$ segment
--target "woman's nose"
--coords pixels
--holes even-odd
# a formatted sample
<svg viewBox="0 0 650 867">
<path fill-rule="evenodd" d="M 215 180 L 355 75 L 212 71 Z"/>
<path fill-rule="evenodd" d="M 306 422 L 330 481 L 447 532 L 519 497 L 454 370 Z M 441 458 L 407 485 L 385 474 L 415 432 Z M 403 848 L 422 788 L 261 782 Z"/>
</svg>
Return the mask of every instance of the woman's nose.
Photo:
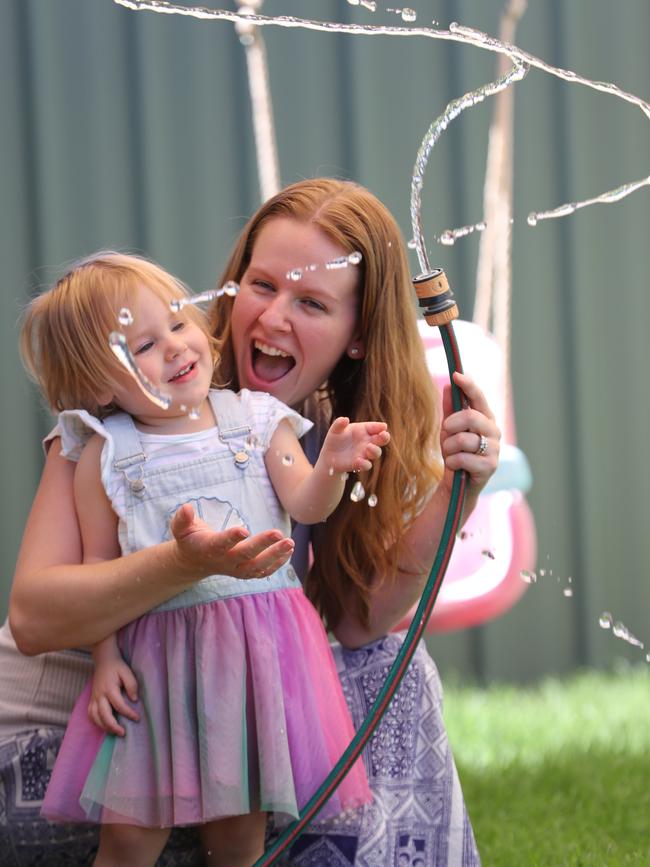
<svg viewBox="0 0 650 867">
<path fill-rule="evenodd" d="M 270 329 L 278 331 L 289 331 L 291 328 L 289 304 L 288 299 L 281 296 L 276 296 L 268 303 L 263 311 L 258 318 L 261 323 Z"/>
</svg>

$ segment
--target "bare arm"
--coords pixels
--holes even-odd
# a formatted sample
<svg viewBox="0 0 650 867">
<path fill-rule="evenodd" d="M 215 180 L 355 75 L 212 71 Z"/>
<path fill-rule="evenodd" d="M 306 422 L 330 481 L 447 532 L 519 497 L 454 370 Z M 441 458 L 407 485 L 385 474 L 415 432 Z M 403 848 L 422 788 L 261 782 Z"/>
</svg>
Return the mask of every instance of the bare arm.
<svg viewBox="0 0 650 867">
<path fill-rule="evenodd" d="M 335 419 L 328 432 L 316 464 L 312 467 L 305 455 L 288 421 L 284 418 L 274 433 L 265 457 L 265 463 L 278 498 L 286 510 L 295 520 L 305 524 L 315 523 L 326 519 L 339 503 L 345 486 L 345 479 L 348 472 L 371 469 L 372 462 L 381 455 L 381 447 L 389 442 L 390 437 L 383 422 L 350 423 L 348 418 Z M 285 455 L 291 455 L 292 460 L 289 464 L 286 460 Z"/>
<path fill-rule="evenodd" d="M 465 469 L 469 475 L 461 524 L 465 522 L 475 508 L 480 492 L 494 472 L 498 462 L 500 432 L 482 392 L 469 377 L 456 373 L 453 378 L 468 398 L 470 406 L 458 412 L 452 412 L 450 391 L 446 388 L 443 398 L 444 419 L 441 432 L 441 449 L 445 465 L 444 476 L 413 524 L 399 541 L 398 563 L 402 568 L 395 577 L 377 582 L 377 588 L 372 595 L 369 628 L 363 627 L 349 607 L 334 633 L 344 646 L 360 646 L 384 636 L 404 617 L 419 600 L 425 586 L 439 546 L 449 503 L 454 470 Z M 482 456 L 476 454 L 480 434 L 488 438 L 488 453 Z"/>
<path fill-rule="evenodd" d="M 189 505 L 182 507 L 172 521 L 173 540 L 127 556 L 97 564 L 82 564 L 81 540 L 73 497 L 74 464 L 60 456 L 60 440 L 55 440 L 49 450 L 43 473 L 25 529 L 15 572 L 9 610 L 11 629 L 19 649 L 24 653 L 31 654 L 92 644 L 104 638 L 135 618 L 190 586 L 197 580 L 212 574 L 226 574 L 244 578 L 272 571 L 287 560 L 293 549 L 293 544 L 274 529 L 247 539 L 243 528 L 233 528 L 222 533 L 215 533 L 195 517 Z"/>
</svg>

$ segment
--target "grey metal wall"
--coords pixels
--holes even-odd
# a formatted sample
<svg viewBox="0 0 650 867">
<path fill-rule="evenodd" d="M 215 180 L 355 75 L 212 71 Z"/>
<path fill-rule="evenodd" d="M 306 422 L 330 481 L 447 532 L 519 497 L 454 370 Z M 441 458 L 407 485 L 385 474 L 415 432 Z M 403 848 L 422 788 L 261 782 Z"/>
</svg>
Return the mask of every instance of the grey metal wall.
<svg viewBox="0 0 650 867">
<path fill-rule="evenodd" d="M 527 227 L 526 214 L 599 193 L 648 174 L 650 122 L 636 107 L 534 71 L 516 89 L 512 371 L 518 440 L 531 462 L 535 481 L 529 499 L 536 516 L 541 566 L 573 579 L 574 597 L 564 598 L 556 581 L 538 581 L 511 612 L 480 629 L 433 637 L 431 644 L 441 667 L 488 678 L 528 679 L 585 664 L 606 665 L 619 654 L 636 661 L 645 657 L 598 628 L 598 614 L 607 608 L 650 644 L 649 507 L 647 374 L 650 369 L 648 288 L 650 193 L 646 188 L 620 204 L 594 207 L 570 218 Z M 244 57 L 231 24 L 126 11 L 108 0 L 0 0 L 0 239 L 3 371 L 1 587 L 6 600 L 20 535 L 42 464 L 39 442 L 49 423 L 18 361 L 15 326 L 21 303 L 64 262 L 102 247 L 138 250 L 155 258 L 198 290 L 211 286 L 238 231 L 259 200 Z M 407 238 L 409 182 L 415 154 L 429 123 L 451 99 L 493 77 L 495 57 L 486 51 L 421 38 L 355 37 L 268 28 L 264 32 L 268 49 L 283 183 L 322 173 L 351 177 L 369 186 L 395 212 Z M 616 8 L 604 0 L 530 0 L 516 43 L 548 61 L 650 98 L 650 7 L 646 0 L 627 0 Z M 423 222 L 429 235 L 480 219 L 485 153 L 491 106 L 486 102 L 456 122 L 434 150 L 424 188 Z M 502 0 L 425 1 L 415 4 L 419 24 L 462 22 L 496 35 Z M 267 0 L 263 12 L 369 23 L 400 23 L 393 12 L 370 13 L 340 0 Z M 431 251 L 451 279 L 466 317 L 471 317 L 477 237 Z"/>
</svg>

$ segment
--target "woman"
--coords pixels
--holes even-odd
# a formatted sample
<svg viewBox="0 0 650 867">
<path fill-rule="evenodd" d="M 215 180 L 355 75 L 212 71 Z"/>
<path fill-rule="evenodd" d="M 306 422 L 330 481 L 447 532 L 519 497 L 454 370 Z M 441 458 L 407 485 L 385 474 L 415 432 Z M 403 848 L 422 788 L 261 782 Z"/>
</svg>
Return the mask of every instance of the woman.
<svg viewBox="0 0 650 867">
<path fill-rule="evenodd" d="M 348 497 L 314 537 L 315 559 L 305 586 L 341 644 L 335 649 L 344 688 L 356 723 L 361 721 L 403 640 L 387 633 L 419 597 L 441 536 L 453 471 L 462 467 L 469 473 L 466 515 L 497 465 L 499 432 L 483 395 L 468 377 L 455 375 L 471 407 L 446 415 L 438 440 L 437 407 L 416 326 L 403 241 L 393 218 L 377 199 L 357 184 L 322 179 L 294 184 L 263 205 L 245 229 L 224 275 L 242 286 L 231 307 L 220 299 L 214 309 L 215 333 L 223 337 L 219 380 L 230 378 L 232 387 L 263 389 L 309 416 L 317 424 L 304 447 L 317 450 L 331 414 L 386 420 L 393 439 L 377 469 L 360 478 L 366 490 L 378 497 L 370 521 L 366 501 L 354 504 Z M 79 538 L 72 502 L 72 465 L 61 459 L 56 442 L 50 450 L 21 550 L 10 607 L 12 631 L 21 651 L 33 654 L 93 643 L 216 569 L 245 577 L 282 559 L 281 541 L 251 540 L 233 545 L 199 523 L 174 527 L 174 540 L 108 565 L 101 579 L 80 562 Z M 430 865 L 479 863 L 440 714 L 439 680 L 423 645 L 418 651 L 387 719 L 365 753 L 375 803 L 361 814 L 313 827 L 292 848 L 291 863 L 397 863 L 399 855 L 413 853 Z M 46 656 L 40 681 L 47 689 L 31 699 L 30 712 L 11 722 L 10 748 L 17 754 L 15 734 L 51 721 L 35 712 L 59 677 L 73 693 L 72 676 L 61 672 L 61 657 Z M 295 567 L 302 577 L 307 574 L 308 550 L 306 530 L 297 526 Z M 443 474 L 436 458 L 438 444 L 446 467 Z M 482 436 L 487 439 L 487 453 L 477 454 Z M 58 725 L 63 724 L 67 707 L 59 708 Z M 3 638 L 11 653 L 11 635 L 4 629 Z"/>
</svg>

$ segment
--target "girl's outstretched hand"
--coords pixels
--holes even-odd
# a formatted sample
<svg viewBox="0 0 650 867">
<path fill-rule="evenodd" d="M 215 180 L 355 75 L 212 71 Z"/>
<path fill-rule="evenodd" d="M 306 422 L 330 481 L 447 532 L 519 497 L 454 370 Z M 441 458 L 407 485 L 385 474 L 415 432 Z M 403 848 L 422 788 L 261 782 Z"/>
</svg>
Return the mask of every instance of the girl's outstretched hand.
<svg viewBox="0 0 650 867">
<path fill-rule="evenodd" d="M 451 386 L 446 386 L 443 392 L 443 421 L 440 434 L 441 451 L 446 470 L 444 483 L 451 488 L 452 472 L 459 469 L 466 470 L 469 476 L 469 489 L 474 495 L 478 495 L 496 469 L 498 462 L 501 434 L 492 412 L 482 391 L 470 377 L 456 371 L 453 375 L 455 384 L 462 390 L 469 403 L 468 407 L 455 412 L 452 407 Z"/>
<path fill-rule="evenodd" d="M 391 440 L 385 422 L 361 422 L 351 423 L 347 417 L 338 417 L 331 425 L 323 444 L 319 458 L 333 472 L 339 473 L 368 470 L 372 468 L 372 462 L 378 459 L 384 446 Z"/>
<path fill-rule="evenodd" d="M 178 509 L 171 522 L 171 530 L 178 547 L 179 568 L 190 575 L 222 574 L 241 579 L 255 578 L 268 576 L 289 560 L 295 547 L 293 540 L 284 536 L 278 529 L 272 529 L 250 536 L 248 530 L 242 526 L 229 528 L 223 531 L 215 531 L 204 521 L 197 517 L 191 505 L 185 504 Z"/>
</svg>

